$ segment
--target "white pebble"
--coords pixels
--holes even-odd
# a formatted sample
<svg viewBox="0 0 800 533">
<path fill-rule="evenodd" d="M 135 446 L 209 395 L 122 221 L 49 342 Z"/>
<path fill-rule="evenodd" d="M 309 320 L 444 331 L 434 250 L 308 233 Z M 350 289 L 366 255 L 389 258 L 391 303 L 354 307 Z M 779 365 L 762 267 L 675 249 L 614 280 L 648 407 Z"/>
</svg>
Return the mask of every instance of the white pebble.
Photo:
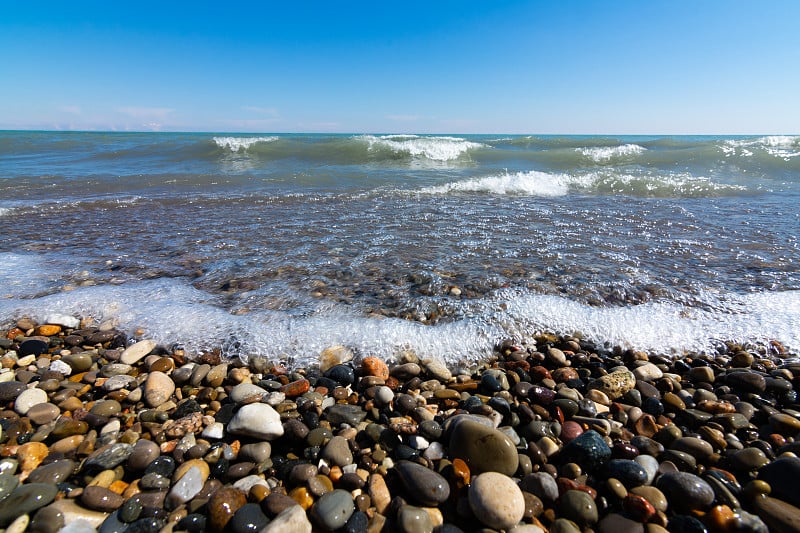
<svg viewBox="0 0 800 533">
<path fill-rule="evenodd" d="M 49 370 L 60 373 L 65 376 L 69 376 L 72 372 L 72 368 L 67 363 L 62 360 L 56 360 L 51 362 L 49 366 Z"/>
</svg>

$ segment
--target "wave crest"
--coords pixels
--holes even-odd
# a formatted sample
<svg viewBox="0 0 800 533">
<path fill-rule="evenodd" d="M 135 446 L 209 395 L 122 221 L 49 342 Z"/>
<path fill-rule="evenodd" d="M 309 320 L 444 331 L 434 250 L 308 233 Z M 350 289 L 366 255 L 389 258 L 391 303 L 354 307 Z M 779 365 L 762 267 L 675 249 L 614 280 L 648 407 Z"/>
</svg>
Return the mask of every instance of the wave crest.
<svg viewBox="0 0 800 533">
<path fill-rule="evenodd" d="M 364 135 L 356 138 L 367 143 L 370 150 L 381 149 L 389 149 L 396 153 L 425 158 L 436 161 L 451 161 L 457 159 L 472 149 L 487 147 L 484 144 L 470 141 L 463 138 L 443 136 L 434 137 L 413 135 L 386 135 L 382 136 Z"/>
<path fill-rule="evenodd" d="M 229 137 L 213 137 L 213 140 L 219 148 L 227 149 L 233 152 L 238 152 L 245 151 L 255 144 L 260 143 L 274 142 L 278 140 L 277 136 L 244 137 Z"/>
<path fill-rule="evenodd" d="M 720 147 L 726 157 L 737 156 L 743 156 L 748 157 L 754 155 L 754 150 L 761 150 L 772 156 L 780 158 L 788 161 L 793 158 L 800 156 L 800 136 L 776 135 L 750 139 L 727 140 Z"/>
<path fill-rule="evenodd" d="M 476 178 L 423 188 L 420 192 L 424 194 L 439 194 L 477 192 L 504 195 L 557 196 L 562 196 L 568 193 L 568 177 L 564 175 L 533 171 L 526 172 L 508 173 L 480 178 Z"/>
<path fill-rule="evenodd" d="M 628 159 L 641 153 L 647 150 L 646 148 L 637 144 L 626 144 L 617 146 L 602 146 L 579 148 L 574 149 L 584 156 L 597 163 L 603 163 L 616 162 L 621 159 Z"/>
</svg>

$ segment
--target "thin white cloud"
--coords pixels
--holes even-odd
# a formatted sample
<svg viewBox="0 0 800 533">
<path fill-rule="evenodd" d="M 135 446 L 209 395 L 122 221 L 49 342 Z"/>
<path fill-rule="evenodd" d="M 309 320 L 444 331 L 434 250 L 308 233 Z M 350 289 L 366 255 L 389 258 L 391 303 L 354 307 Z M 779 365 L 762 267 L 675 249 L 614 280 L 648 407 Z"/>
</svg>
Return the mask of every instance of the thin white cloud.
<svg viewBox="0 0 800 533">
<path fill-rule="evenodd" d="M 162 120 L 175 111 L 173 108 L 151 107 L 143 107 L 129 106 L 127 107 L 120 107 L 115 110 L 118 112 L 138 119 L 147 120 Z"/>
<path fill-rule="evenodd" d="M 277 116 L 280 114 L 276 108 L 272 107 L 248 106 L 242 106 L 242 110 L 252 113 L 260 114 L 262 115 Z"/>
<path fill-rule="evenodd" d="M 418 115 L 402 114 L 397 114 L 393 115 L 386 115 L 386 119 L 394 121 L 405 122 L 411 122 L 418 121 L 424 117 Z"/>
</svg>

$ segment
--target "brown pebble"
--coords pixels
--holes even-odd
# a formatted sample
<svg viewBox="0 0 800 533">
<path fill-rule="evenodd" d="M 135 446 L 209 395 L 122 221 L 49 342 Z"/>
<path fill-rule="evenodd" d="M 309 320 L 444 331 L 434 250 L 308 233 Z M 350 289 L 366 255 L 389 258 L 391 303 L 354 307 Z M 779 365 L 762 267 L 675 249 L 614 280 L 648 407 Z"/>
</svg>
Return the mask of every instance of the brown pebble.
<svg viewBox="0 0 800 533">
<path fill-rule="evenodd" d="M 103 512 L 110 512 L 119 508 L 125 500 L 121 496 L 102 486 L 95 485 L 85 487 L 81 496 L 81 503 L 90 509 Z"/>
<path fill-rule="evenodd" d="M 239 508 L 245 505 L 247 501 L 245 494 L 240 490 L 230 486 L 226 486 L 219 489 L 211 495 L 208 504 L 208 515 L 210 530 L 218 532 L 222 532 L 227 524 Z"/>
</svg>

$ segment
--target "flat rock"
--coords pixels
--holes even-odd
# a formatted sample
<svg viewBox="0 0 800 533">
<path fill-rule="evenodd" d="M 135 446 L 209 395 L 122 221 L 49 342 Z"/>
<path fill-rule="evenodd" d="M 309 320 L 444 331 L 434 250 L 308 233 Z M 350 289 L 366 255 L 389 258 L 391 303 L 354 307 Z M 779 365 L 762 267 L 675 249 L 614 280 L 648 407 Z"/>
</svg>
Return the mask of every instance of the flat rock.
<svg viewBox="0 0 800 533">
<path fill-rule="evenodd" d="M 495 472 L 485 472 L 474 478 L 469 488 L 468 497 L 469 504 L 476 518 L 484 524 L 494 529 L 508 529 L 520 522 L 525 512 L 525 502 L 522 492 L 515 482 L 508 476 Z"/>
<path fill-rule="evenodd" d="M 334 428 L 344 423 L 354 427 L 363 421 L 367 414 L 361 407 L 355 405 L 343 404 L 335 404 L 324 410 L 324 415 Z"/>
<path fill-rule="evenodd" d="M 280 419 L 280 415 L 268 404 L 258 403 L 253 403 L 241 407 L 234 415 L 227 427 L 228 432 L 232 434 L 248 436 L 258 438 L 265 440 L 272 440 L 283 435 L 284 429 Z"/>
</svg>

